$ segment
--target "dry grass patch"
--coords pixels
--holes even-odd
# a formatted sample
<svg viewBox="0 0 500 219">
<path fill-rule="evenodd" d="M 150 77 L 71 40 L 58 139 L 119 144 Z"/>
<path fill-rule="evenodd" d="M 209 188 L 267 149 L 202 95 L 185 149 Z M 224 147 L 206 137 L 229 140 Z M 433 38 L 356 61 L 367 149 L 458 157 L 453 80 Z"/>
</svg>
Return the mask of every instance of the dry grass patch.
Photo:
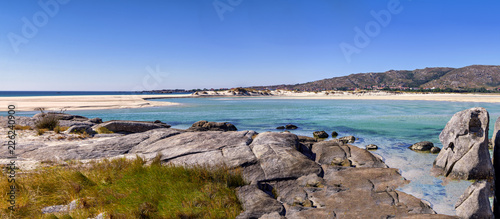
<svg viewBox="0 0 500 219">
<path fill-rule="evenodd" d="M 43 168 L 18 175 L 16 181 L 19 188 L 18 192 L 16 211 L 11 216 L 7 202 L 0 202 L 0 218 L 48 218 L 50 215 L 42 215 L 41 209 L 48 206 L 68 204 L 75 199 L 79 200 L 80 208 L 72 212 L 52 215 L 59 218 L 65 217 L 82 218 L 94 217 L 100 213 L 106 212 L 113 218 L 234 218 L 243 211 L 233 189 L 245 184 L 241 175 L 241 170 L 230 169 L 224 166 L 212 167 L 201 166 L 185 167 L 169 165 L 163 167 L 158 156 L 150 165 L 146 167 L 144 159 L 138 157 L 134 160 L 120 159 L 97 161 L 85 164 L 79 164 L 75 162 L 68 166 L 55 166 Z M 6 196 L 10 185 L 7 180 L 4 172 L 0 176 L 0 198 L 7 200 Z"/>
</svg>

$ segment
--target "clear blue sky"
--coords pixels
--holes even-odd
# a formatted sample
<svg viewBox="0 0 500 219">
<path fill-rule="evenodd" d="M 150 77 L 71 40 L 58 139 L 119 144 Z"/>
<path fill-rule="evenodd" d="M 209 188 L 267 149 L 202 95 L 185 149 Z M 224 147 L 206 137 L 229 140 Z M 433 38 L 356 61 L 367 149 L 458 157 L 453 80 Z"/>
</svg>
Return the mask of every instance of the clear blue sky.
<svg viewBox="0 0 500 219">
<path fill-rule="evenodd" d="M 357 73 L 386 71 L 391 69 L 406 70 L 428 67 L 461 67 L 474 64 L 498 65 L 500 60 L 500 0 L 463 1 L 459 0 L 356 0 L 154 0 L 141 1 L 95 0 L 17 0 L 0 2 L 0 90 L 124 90 L 168 89 L 179 88 L 210 88 L 299 83 Z M 363 40 L 355 30 L 357 26 L 368 37 L 369 42 Z M 350 55 L 341 49 L 342 45 L 350 45 Z M 372 15 L 372 11 L 380 15 L 381 22 Z"/>
</svg>

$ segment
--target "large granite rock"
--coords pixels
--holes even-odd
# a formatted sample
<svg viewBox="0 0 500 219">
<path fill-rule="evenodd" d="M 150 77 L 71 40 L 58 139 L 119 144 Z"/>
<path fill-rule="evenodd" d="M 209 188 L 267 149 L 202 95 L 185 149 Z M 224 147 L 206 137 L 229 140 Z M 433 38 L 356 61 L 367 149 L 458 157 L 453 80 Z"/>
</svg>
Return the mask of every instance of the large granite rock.
<svg viewBox="0 0 500 219">
<path fill-rule="evenodd" d="M 111 120 L 113 121 L 109 121 L 93 126 L 93 130 L 97 130 L 102 127 L 106 128 L 111 131 L 117 133 L 136 133 L 148 131 L 153 129 L 162 128 L 168 128 L 171 126 L 170 125 L 163 123 L 147 122 L 141 121 Z"/>
<path fill-rule="evenodd" d="M 434 216 L 435 213 L 429 205 L 414 197 L 403 192 L 396 191 L 397 187 L 402 186 L 408 183 L 399 173 L 398 169 L 386 168 L 366 168 L 338 167 L 327 165 L 322 165 L 325 172 L 323 178 L 312 176 L 302 177 L 296 180 L 296 184 L 288 185 L 300 188 L 291 191 L 300 191 L 294 193 L 288 192 L 276 183 L 276 187 L 279 195 L 283 190 L 295 198 L 282 198 L 286 211 L 286 218 L 401 218 L 410 217 L 414 215 L 427 214 Z M 300 193 L 304 190 L 305 196 Z M 309 200 L 312 206 L 308 206 Z M 306 200 L 301 200 L 303 196 Z"/>
<path fill-rule="evenodd" d="M 479 181 L 481 182 L 476 182 L 469 186 L 464 193 L 459 199 L 455 206 L 457 216 L 461 218 L 494 218 L 489 199 L 490 191 L 490 184 L 485 181 Z"/>
<path fill-rule="evenodd" d="M 282 204 L 272 197 L 258 188 L 257 186 L 253 185 L 247 185 L 237 189 L 237 195 L 242 204 L 244 211 L 236 218 L 243 219 L 258 218 L 266 214 L 276 212 L 280 215 L 284 215 L 284 208 Z"/>
<path fill-rule="evenodd" d="M 320 174 L 322 170 L 320 166 L 298 151 L 300 144 L 296 135 L 289 133 L 278 133 L 266 132 L 258 135 L 253 141 L 250 147 L 257 158 L 261 167 L 264 172 L 265 176 L 264 180 L 292 179 L 313 173 Z"/>
<path fill-rule="evenodd" d="M 226 122 L 209 122 L 204 120 L 194 123 L 189 129 L 188 127 L 188 131 L 237 131 L 237 129 L 233 124 Z"/>
<path fill-rule="evenodd" d="M 443 145 L 443 148 L 434 162 L 432 170 L 435 174 L 447 176 L 453 178 L 470 180 L 473 179 L 491 179 L 493 176 L 493 167 L 488 149 L 488 135 L 489 115 L 485 108 L 472 108 L 457 113 L 453 116 L 441 133 L 439 138 Z"/>
<path fill-rule="evenodd" d="M 495 174 L 495 181 L 498 182 L 498 181 L 500 177 L 500 117 L 498 117 L 495 123 L 493 135 L 491 141 L 493 144 L 493 162 Z M 496 192 L 495 194 L 493 207 L 493 211 L 500 215 L 500 192 Z M 500 182 L 494 184 L 494 191 L 500 191 Z"/>
</svg>

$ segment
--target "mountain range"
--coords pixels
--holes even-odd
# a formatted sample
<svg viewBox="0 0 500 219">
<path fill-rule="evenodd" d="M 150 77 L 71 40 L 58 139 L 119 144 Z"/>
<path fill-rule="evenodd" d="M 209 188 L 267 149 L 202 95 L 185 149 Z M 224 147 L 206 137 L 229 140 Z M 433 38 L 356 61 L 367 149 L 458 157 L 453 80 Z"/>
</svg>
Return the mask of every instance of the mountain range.
<svg viewBox="0 0 500 219">
<path fill-rule="evenodd" d="M 438 88 L 443 89 L 450 88 L 455 90 L 477 88 L 484 88 L 492 90 L 500 88 L 500 66 L 496 65 L 473 65 L 460 68 L 436 67 L 412 70 L 391 70 L 379 73 L 360 73 L 314 81 L 300 84 L 289 85 L 256 86 L 250 88 L 257 89 L 281 89 L 305 91 L 342 90 L 349 89 L 380 89 L 388 87 L 395 89 L 427 89 Z"/>
</svg>

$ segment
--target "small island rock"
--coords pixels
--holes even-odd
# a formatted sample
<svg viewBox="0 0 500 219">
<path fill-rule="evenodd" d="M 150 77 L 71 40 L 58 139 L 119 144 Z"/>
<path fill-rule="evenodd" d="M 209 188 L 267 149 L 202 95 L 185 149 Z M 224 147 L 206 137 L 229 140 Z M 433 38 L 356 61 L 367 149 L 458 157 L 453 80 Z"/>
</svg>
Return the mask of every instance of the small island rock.
<svg viewBox="0 0 500 219">
<path fill-rule="evenodd" d="M 313 131 L 313 136 L 316 138 L 327 138 L 329 137 L 327 133 L 324 131 L 315 131 L 314 133 Z"/>
<path fill-rule="evenodd" d="M 427 141 L 423 141 L 414 144 L 409 147 L 409 149 L 416 151 L 430 151 L 434 146 L 435 145 L 431 142 Z"/>
<path fill-rule="evenodd" d="M 339 134 L 335 131 L 334 130 L 331 134 L 332 139 L 333 138 L 336 138 L 338 135 Z"/>
<path fill-rule="evenodd" d="M 374 144 L 370 144 L 365 147 L 367 150 L 377 150 L 378 148 L 378 146 Z"/>
</svg>

